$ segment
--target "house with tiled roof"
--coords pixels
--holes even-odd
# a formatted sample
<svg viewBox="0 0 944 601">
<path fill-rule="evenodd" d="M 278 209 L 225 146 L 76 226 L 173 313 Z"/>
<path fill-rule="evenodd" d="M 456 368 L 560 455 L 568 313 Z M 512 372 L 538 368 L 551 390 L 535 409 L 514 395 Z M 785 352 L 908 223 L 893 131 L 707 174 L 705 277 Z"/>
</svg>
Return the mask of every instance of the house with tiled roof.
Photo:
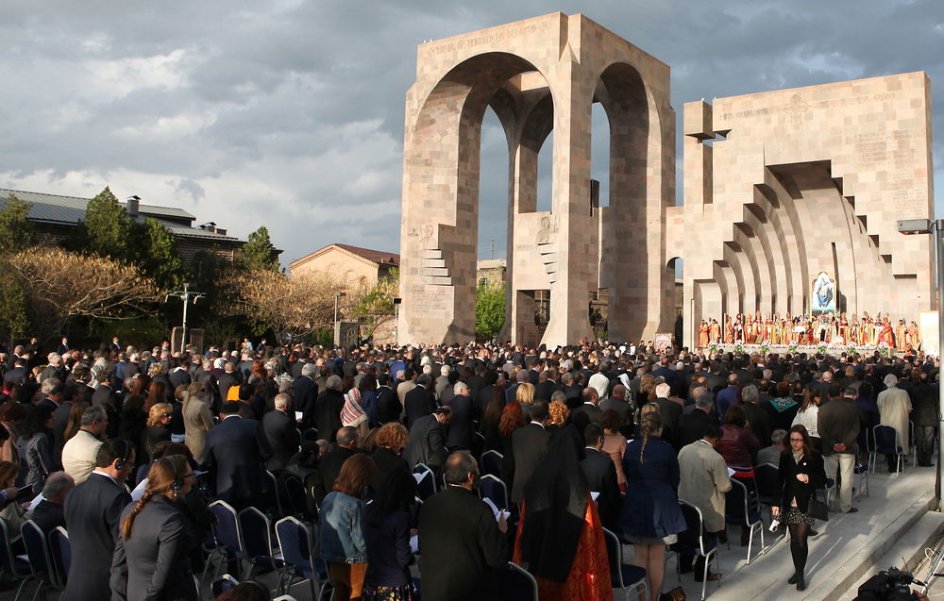
<svg viewBox="0 0 944 601">
<path fill-rule="evenodd" d="M 132 196 L 122 204 L 130 217 L 138 221 L 153 219 L 166 228 L 173 236 L 182 259 L 188 264 L 198 252 L 208 251 L 230 260 L 234 258 L 235 252 L 247 242 L 228 234 L 226 230 L 211 222 L 195 226 L 196 217 L 183 209 L 142 203 L 138 196 Z M 85 217 L 87 205 L 91 199 L 87 198 L 18 190 L 0 189 L 0 209 L 5 206 L 11 194 L 31 205 L 28 218 L 33 224 L 40 240 L 50 244 L 59 244 L 72 232 Z"/>
<path fill-rule="evenodd" d="M 330 274 L 353 288 L 373 286 L 380 280 L 391 275 L 392 270 L 399 268 L 400 256 L 396 253 L 374 250 L 341 243 L 333 243 L 306 255 L 290 263 L 289 270 L 292 276 L 315 272 Z"/>
</svg>

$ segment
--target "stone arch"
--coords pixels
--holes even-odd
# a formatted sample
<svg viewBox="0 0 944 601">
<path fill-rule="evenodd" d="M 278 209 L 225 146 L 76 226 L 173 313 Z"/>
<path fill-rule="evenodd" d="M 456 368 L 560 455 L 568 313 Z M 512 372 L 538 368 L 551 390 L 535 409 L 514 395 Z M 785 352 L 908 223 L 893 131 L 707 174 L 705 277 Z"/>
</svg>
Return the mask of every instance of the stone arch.
<svg viewBox="0 0 944 601">
<path fill-rule="evenodd" d="M 602 84 L 611 112 L 607 119 L 625 130 L 637 149 L 621 150 L 629 186 L 624 219 L 616 229 L 619 236 L 638 235 L 638 253 L 632 285 L 621 304 L 637 316 L 631 337 L 651 337 L 659 329 L 663 306 L 670 307 L 671 296 L 652 302 L 649 290 L 665 291 L 661 232 L 653 226 L 664 219 L 663 209 L 674 197 L 674 113 L 669 104 L 669 68 L 582 15 L 552 14 L 419 46 L 417 80 L 407 94 L 401 239 L 401 306 L 398 336 L 404 342 L 424 343 L 461 342 L 473 338 L 480 125 L 486 107 L 491 104 L 503 125 L 509 145 L 508 327 L 504 336 L 513 340 L 530 339 L 535 291 L 549 291 L 550 315 L 542 341 L 548 344 L 572 343 L 591 334 L 587 311 L 588 294 L 600 284 L 600 217 L 589 212 L 590 174 L 590 122 L 595 93 Z M 553 195 L 550 211 L 537 211 L 533 184 L 538 152 L 553 130 Z"/>
</svg>

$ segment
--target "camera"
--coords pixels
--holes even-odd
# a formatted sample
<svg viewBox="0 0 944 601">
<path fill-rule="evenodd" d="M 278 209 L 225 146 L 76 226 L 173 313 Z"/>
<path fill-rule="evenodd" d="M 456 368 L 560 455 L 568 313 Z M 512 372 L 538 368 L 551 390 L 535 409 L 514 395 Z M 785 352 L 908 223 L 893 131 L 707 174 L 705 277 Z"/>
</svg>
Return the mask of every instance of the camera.
<svg viewBox="0 0 944 601">
<path fill-rule="evenodd" d="M 913 598 L 912 591 L 910 587 L 912 583 L 923 585 L 920 581 L 914 579 L 912 573 L 892 567 L 875 575 L 859 587 L 857 601 L 889 601 L 908 600 Z"/>
</svg>

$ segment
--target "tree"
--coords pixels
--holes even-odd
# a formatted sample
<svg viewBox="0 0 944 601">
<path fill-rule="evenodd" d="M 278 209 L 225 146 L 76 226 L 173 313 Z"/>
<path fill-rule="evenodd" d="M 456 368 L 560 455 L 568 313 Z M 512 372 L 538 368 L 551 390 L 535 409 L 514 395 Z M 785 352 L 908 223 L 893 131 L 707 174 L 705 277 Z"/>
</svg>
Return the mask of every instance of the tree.
<svg viewBox="0 0 944 601">
<path fill-rule="evenodd" d="M 21 200 L 12 193 L 10 193 L 7 203 L 0 211 L 0 253 L 7 254 L 16 252 L 32 246 L 35 241 L 33 224 L 27 219 L 32 204 Z"/>
<path fill-rule="evenodd" d="M 279 334 L 287 332 L 299 337 L 308 336 L 325 327 L 331 327 L 336 293 L 346 291 L 327 275 L 319 273 L 305 274 L 289 278 L 278 272 L 259 268 L 247 271 L 229 271 L 218 284 L 222 288 L 230 289 L 236 297 L 224 307 L 231 316 L 244 316 L 253 326 L 254 333 L 258 334 L 270 329 Z M 349 304 L 349 297 L 345 295 L 344 300 Z"/>
<path fill-rule="evenodd" d="M 353 315 L 369 322 L 370 331 L 368 335 L 374 331 L 380 324 L 395 314 L 394 298 L 399 294 L 399 269 L 391 269 L 388 276 L 382 278 L 372 287 L 360 296 L 356 292 L 353 301 Z"/>
<path fill-rule="evenodd" d="M 143 276 L 137 268 L 108 258 L 75 254 L 56 248 L 38 247 L 9 256 L 7 261 L 33 310 L 34 326 L 45 340 L 60 332 L 71 318 L 83 317 L 93 320 L 137 318 L 164 298 L 151 279 Z"/>
<path fill-rule="evenodd" d="M 107 186 L 102 192 L 88 202 L 84 219 L 80 221 L 74 237 L 70 245 L 73 250 L 93 253 L 103 257 L 109 257 L 119 261 L 130 263 L 137 257 L 134 251 L 134 223 Z"/>
<path fill-rule="evenodd" d="M 30 327 L 29 310 L 26 294 L 9 265 L 4 262 L 0 262 L 0 281 L 5 282 L 0 288 L 0 330 L 7 339 L 26 335 Z"/>
<path fill-rule="evenodd" d="M 476 309 L 475 330 L 478 335 L 490 339 L 498 335 L 504 323 L 505 317 L 505 288 L 503 284 L 486 284 L 478 285 L 476 292 Z"/>
<path fill-rule="evenodd" d="M 236 260 L 244 269 L 260 269 L 278 272 L 279 264 L 275 249 L 271 242 L 268 230 L 265 226 L 262 226 L 248 235 L 247 242 L 237 253 Z"/>
<path fill-rule="evenodd" d="M 181 285 L 185 279 L 185 269 L 173 237 L 167 229 L 154 219 L 148 218 L 141 224 L 136 223 L 134 228 L 138 233 L 135 239 L 144 240 L 143 244 L 138 246 L 139 251 L 136 263 L 145 275 L 152 277 L 157 286 L 164 290 L 169 290 Z"/>
</svg>

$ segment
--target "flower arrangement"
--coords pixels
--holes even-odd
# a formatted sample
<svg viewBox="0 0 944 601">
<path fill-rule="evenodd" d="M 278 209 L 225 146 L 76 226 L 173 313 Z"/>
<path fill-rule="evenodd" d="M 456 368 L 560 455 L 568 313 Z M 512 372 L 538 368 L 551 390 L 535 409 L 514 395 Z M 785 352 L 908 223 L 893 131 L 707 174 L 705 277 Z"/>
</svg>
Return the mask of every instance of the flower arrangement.
<svg viewBox="0 0 944 601">
<path fill-rule="evenodd" d="M 743 343 L 739 343 L 735 345 L 734 349 L 734 353 L 740 355 L 740 354 L 744 354 L 745 351 Z"/>
<path fill-rule="evenodd" d="M 766 355 L 768 354 L 770 350 L 770 346 L 768 341 L 764 340 L 760 345 L 759 347 L 759 351 L 762 355 Z"/>
<path fill-rule="evenodd" d="M 798 352 L 799 346 L 796 342 L 793 342 L 788 346 L 787 351 L 791 354 L 795 354 Z"/>
<path fill-rule="evenodd" d="M 825 343 L 821 343 L 816 347 L 818 355 L 819 354 L 821 354 L 825 355 L 827 351 L 828 347 Z"/>
<path fill-rule="evenodd" d="M 878 345 L 877 349 L 880 357 L 886 358 L 890 356 L 890 348 L 887 342 L 883 342 Z"/>
<path fill-rule="evenodd" d="M 711 342 L 708 347 L 708 352 L 709 356 L 713 355 L 719 352 L 719 347 L 717 343 Z"/>
<path fill-rule="evenodd" d="M 857 346 L 853 344 L 849 344 L 846 348 L 845 350 L 848 356 L 859 355 L 859 350 Z"/>
</svg>

